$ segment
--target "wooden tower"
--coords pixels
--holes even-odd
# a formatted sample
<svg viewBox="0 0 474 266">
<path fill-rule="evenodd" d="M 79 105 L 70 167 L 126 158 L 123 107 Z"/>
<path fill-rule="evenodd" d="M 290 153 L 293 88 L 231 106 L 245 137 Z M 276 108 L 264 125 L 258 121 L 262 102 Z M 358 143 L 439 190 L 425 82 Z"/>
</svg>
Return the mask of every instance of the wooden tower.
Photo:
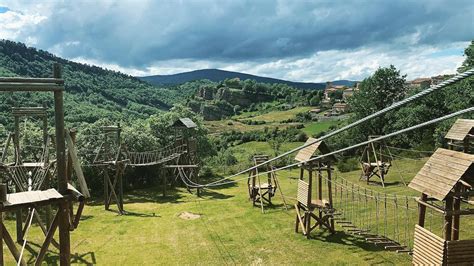
<svg viewBox="0 0 474 266">
<path fill-rule="evenodd" d="M 470 119 L 457 119 L 456 121 L 450 129 L 445 137 L 448 142 L 448 149 L 461 151 L 465 153 L 473 153 L 473 147 L 471 143 L 474 138 L 474 120 Z"/>
<path fill-rule="evenodd" d="M 197 141 L 195 137 L 195 132 L 197 129 L 197 124 L 189 118 L 180 118 L 171 125 L 174 130 L 174 139 L 175 147 L 173 151 L 177 156 L 173 162 L 169 161 L 166 161 L 162 171 L 163 175 L 163 195 L 166 196 L 166 188 L 168 185 L 168 180 L 167 178 L 168 170 L 173 170 L 177 178 L 181 178 L 184 184 L 190 193 L 192 188 L 195 188 L 197 196 L 200 196 L 202 188 L 198 187 L 199 181 L 199 163 L 197 151 Z"/>
<path fill-rule="evenodd" d="M 249 177 L 247 181 L 248 188 L 249 198 L 252 202 L 253 206 L 257 206 L 258 202 L 263 213 L 264 211 L 264 204 L 266 203 L 272 205 L 272 197 L 274 197 L 277 189 L 279 185 L 277 177 L 275 172 L 273 172 L 274 167 L 269 163 L 255 168 L 249 172 Z M 253 166 L 256 166 L 265 162 L 269 160 L 269 156 L 265 155 L 254 155 L 252 159 Z M 259 172 L 267 172 L 266 177 L 266 182 L 262 182 Z M 284 197 L 282 196 L 282 197 L 284 201 Z M 286 208 L 286 202 L 285 205 Z"/>
<path fill-rule="evenodd" d="M 125 146 L 122 142 L 121 133 L 122 130 L 120 124 L 116 126 L 106 126 L 102 127 L 103 141 L 95 158 L 93 164 L 101 167 L 104 177 L 103 184 L 104 182 L 104 204 L 105 210 L 110 210 L 110 205 L 114 199 L 120 214 L 124 214 L 123 191 L 123 178 L 128 161 L 127 150 Z"/>
<path fill-rule="evenodd" d="M 67 178 L 66 145 L 64 119 L 64 108 L 63 104 L 64 82 L 62 78 L 62 70 L 60 64 L 53 64 L 53 78 L 0 78 L 0 91 L 13 93 L 18 92 L 51 92 L 54 96 L 55 134 L 57 174 L 57 183 L 58 189 L 51 188 L 46 190 L 29 191 L 8 193 L 6 184 L 1 179 L 0 188 L 0 265 L 4 265 L 3 257 L 4 253 L 3 242 L 5 243 L 19 265 L 26 265 L 12 238 L 3 222 L 3 212 L 16 212 L 17 210 L 34 209 L 39 207 L 48 205 L 57 207 L 57 212 L 50 226 L 47 230 L 45 239 L 41 246 L 40 250 L 36 257 L 35 265 L 41 265 L 50 245 L 53 241 L 56 230 L 59 228 L 59 255 L 60 265 L 70 265 L 70 231 L 76 227 L 72 221 L 70 214 L 69 203 L 79 200 L 83 196 L 69 184 Z"/>
<path fill-rule="evenodd" d="M 321 228 L 325 226 L 331 233 L 335 233 L 334 222 L 334 210 L 333 205 L 331 177 L 332 171 L 331 165 L 336 161 L 335 157 L 331 155 L 318 159 L 313 160 L 308 162 L 308 160 L 316 158 L 319 155 L 330 153 L 330 150 L 325 143 L 322 141 L 313 144 L 299 151 L 294 160 L 301 162 L 300 169 L 300 174 L 298 184 L 297 202 L 295 205 L 296 213 L 295 232 L 299 232 L 299 226 L 301 225 L 303 233 L 309 239 L 311 231 L 317 227 Z M 327 182 L 327 190 L 323 193 L 323 175 L 326 174 Z M 317 173 L 317 184 L 313 186 L 313 177 L 313 173 Z M 309 138 L 306 143 L 307 144 L 315 141 L 317 139 Z M 316 199 L 313 199 L 313 188 L 316 188 Z M 315 220 L 315 225 L 312 224 L 312 220 Z M 307 172 L 307 178 L 304 177 Z M 325 199 L 324 194 L 327 196 Z"/>
<path fill-rule="evenodd" d="M 367 145 L 364 149 L 360 160 L 362 169 L 361 180 L 366 180 L 367 184 L 369 184 L 372 177 L 377 176 L 379 179 L 383 187 L 385 187 L 385 176 L 388 172 L 391 166 L 391 158 L 389 149 L 384 141 L 380 141 L 378 142 L 372 142 Z M 369 140 L 379 137 L 380 136 L 369 136 Z"/>
<path fill-rule="evenodd" d="M 422 193 L 420 198 L 417 200 L 419 204 L 419 217 L 418 224 L 415 229 L 413 261 L 416 264 L 433 264 L 442 265 L 474 263 L 474 240 L 459 240 L 460 216 L 474 214 L 474 209 L 461 209 L 461 206 L 474 204 L 468 197 L 473 193 L 472 189 L 474 185 L 474 155 L 464 153 L 456 151 L 439 148 L 430 158 L 413 179 L 408 186 Z M 426 212 L 427 207 L 444 215 L 444 227 L 443 237 L 438 236 L 424 228 Z"/>
</svg>

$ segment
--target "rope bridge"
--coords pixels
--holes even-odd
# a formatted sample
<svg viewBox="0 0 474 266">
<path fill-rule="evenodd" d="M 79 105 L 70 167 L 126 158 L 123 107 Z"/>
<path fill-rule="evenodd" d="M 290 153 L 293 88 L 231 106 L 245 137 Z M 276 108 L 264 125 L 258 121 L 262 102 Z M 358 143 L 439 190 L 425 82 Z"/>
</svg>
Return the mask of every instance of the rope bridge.
<svg viewBox="0 0 474 266">
<path fill-rule="evenodd" d="M 187 151 L 187 146 L 184 144 L 179 146 L 171 145 L 167 146 L 162 149 L 158 150 L 149 151 L 141 152 L 128 152 L 128 161 L 127 165 L 132 166 L 148 166 L 160 164 L 176 159 Z"/>
</svg>

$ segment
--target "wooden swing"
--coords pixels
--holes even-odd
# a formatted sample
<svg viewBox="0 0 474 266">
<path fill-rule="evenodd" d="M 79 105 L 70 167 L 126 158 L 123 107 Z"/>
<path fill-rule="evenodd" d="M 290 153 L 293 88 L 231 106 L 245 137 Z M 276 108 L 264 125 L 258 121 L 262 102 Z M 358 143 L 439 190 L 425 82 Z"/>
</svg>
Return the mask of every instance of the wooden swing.
<svg viewBox="0 0 474 266">
<path fill-rule="evenodd" d="M 319 155 L 330 153 L 330 150 L 323 141 L 313 144 L 299 151 L 294 160 L 301 162 L 300 169 L 300 174 L 298 182 L 297 202 L 295 206 L 296 213 L 295 232 L 299 231 L 301 225 L 303 234 L 310 239 L 310 233 L 316 228 L 327 228 L 331 233 L 335 233 L 334 220 L 334 212 L 332 195 L 331 178 L 332 169 L 331 164 L 336 161 L 335 157 L 332 155 L 310 161 Z M 317 192 L 317 199 L 313 199 L 312 195 L 313 187 L 313 174 L 315 171 L 318 175 Z M 323 174 L 326 173 L 327 182 L 327 198 L 323 198 Z M 309 138 L 306 143 L 307 144 L 315 141 L 317 139 Z M 306 171 L 308 174 L 307 181 L 304 180 Z M 314 219 L 314 224 L 311 223 Z"/>
<path fill-rule="evenodd" d="M 373 176 L 377 176 L 380 180 L 383 187 L 385 187 L 385 177 L 388 173 L 389 170 L 392 165 L 392 160 L 391 156 L 386 156 L 391 154 L 385 142 L 383 140 L 378 142 L 370 142 L 364 149 L 360 161 L 362 169 L 360 180 L 366 180 L 367 184 L 369 184 L 370 180 Z M 379 137 L 380 136 L 369 136 L 369 140 Z"/>
<path fill-rule="evenodd" d="M 275 196 L 275 193 L 278 187 L 277 181 L 275 177 L 275 173 L 272 171 L 272 167 L 269 163 L 264 165 L 256 168 L 249 172 L 249 179 L 247 180 L 249 197 L 252 202 L 253 206 L 257 206 L 257 202 L 259 202 L 263 213 L 264 203 L 272 205 L 272 197 Z M 269 160 L 269 155 L 254 155 L 252 159 L 254 166 L 258 165 Z M 259 171 L 267 172 L 267 178 L 266 182 L 261 182 Z"/>
</svg>

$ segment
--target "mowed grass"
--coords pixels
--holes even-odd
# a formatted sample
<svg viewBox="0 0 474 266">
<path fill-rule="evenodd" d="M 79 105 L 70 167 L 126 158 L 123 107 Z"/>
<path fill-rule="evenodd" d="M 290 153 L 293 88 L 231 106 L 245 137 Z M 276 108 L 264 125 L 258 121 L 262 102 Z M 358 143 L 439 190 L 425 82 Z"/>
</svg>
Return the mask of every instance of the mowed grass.
<svg viewBox="0 0 474 266">
<path fill-rule="evenodd" d="M 301 130 L 309 136 L 317 135 L 318 134 L 322 132 L 327 132 L 331 126 L 336 125 L 338 125 L 339 121 L 333 120 L 327 120 L 329 121 L 324 121 L 312 122 L 305 124 L 305 127 Z"/>
<path fill-rule="evenodd" d="M 381 248 L 366 242 L 361 238 L 344 232 L 340 226 L 336 227 L 337 233 L 333 235 L 324 230 L 315 230 L 310 240 L 294 232 L 295 216 L 292 199 L 296 194 L 298 169 L 278 173 L 282 192 L 287 196 L 289 210 L 285 210 L 282 200 L 278 193 L 274 200 L 274 206 L 262 213 L 248 201 L 246 181 L 240 177 L 236 178 L 239 182 L 230 186 L 207 191 L 199 198 L 182 188 L 172 189 L 167 197 L 161 197 L 161 188 L 157 187 L 141 190 L 135 190 L 126 194 L 125 207 L 128 214 L 120 216 L 116 212 L 104 210 L 100 199 L 86 206 L 79 228 L 72 233 L 71 246 L 73 263 L 82 264 L 115 265 L 182 265 L 198 264 L 205 265 L 241 264 L 326 265 L 359 265 L 382 264 L 410 265 L 411 259 L 410 255 L 386 251 Z M 359 185 L 375 190 L 406 195 L 417 195 L 419 194 L 399 183 L 400 179 L 395 171 L 391 171 L 387 177 L 388 186 L 384 189 L 378 185 L 368 185 L 357 180 L 360 172 L 357 170 L 352 172 L 335 174 Z M 25 258 L 31 259 L 31 251 L 37 252 L 43 238 L 35 224 L 29 234 Z M 425 161 L 425 159 L 395 161 L 400 168 L 407 169 L 404 177 L 408 182 Z M 58 264 L 57 248 L 51 247 L 45 262 L 53 265 Z M 202 215 L 198 220 L 183 220 L 177 216 L 186 211 Z M 13 260 L 5 246 L 4 249 L 7 264 L 13 264 Z M 6 223 L 10 233 L 14 233 L 14 222 L 8 219 Z"/>
<path fill-rule="evenodd" d="M 307 112 L 312 109 L 312 107 L 306 106 L 302 107 L 297 107 L 289 110 L 279 111 L 275 111 L 260 115 L 249 118 L 252 120 L 259 121 L 274 122 L 278 122 L 294 118 L 298 113 L 302 113 Z"/>
<path fill-rule="evenodd" d="M 209 121 L 205 121 L 204 124 L 211 134 L 217 134 L 227 132 L 229 132 L 233 130 L 238 132 L 259 131 L 263 130 L 266 128 L 272 129 L 277 127 L 280 129 L 284 129 L 290 126 L 298 124 L 299 123 L 287 123 L 283 124 L 279 123 L 268 123 L 260 125 L 248 125 L 238 121 L 228 119 L 228 120 Z"/>
</svg>

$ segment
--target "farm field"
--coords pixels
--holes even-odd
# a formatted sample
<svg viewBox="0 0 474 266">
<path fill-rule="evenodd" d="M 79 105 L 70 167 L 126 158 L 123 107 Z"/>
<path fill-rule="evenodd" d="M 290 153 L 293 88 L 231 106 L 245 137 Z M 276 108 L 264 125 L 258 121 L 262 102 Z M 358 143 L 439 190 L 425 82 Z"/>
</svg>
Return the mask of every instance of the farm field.
<svg viewBox="0 0 474 266">
<path fill-rule="evenodd" d="M 294 232 L 294 224 L 295 214 L 292 205 L 296 192 L 298 170 L 295 169 L 278 173 L 283 192 L 289 204 L 289 210 L 285 210 L 279 193 L 274 199 L 274 206 L 266 209 L 266 213 L 262 214 L 259 208 L 252 207 L 247 198 L 246 182 L 240 177 L 235 179 L 241 181 L 234 185 L 204 192 L 202 199 L 190 194 L 183 188 L 175 188 L 168 196 L 163 198 L 159 187 L 133 191 L 126 193 L 125 209 L 129 214 L 121 216 L 112 211 L 105 211 L 100 198 L 86 206 L 79 228 L 71 234 L 72 262 L 78 264 L 119 265 L 128 264 L 154 264 L 158 262 L 171 265 L 184 264 L 202 264 L 211 265 L 234 264 L 305 264 L 309 265 L 336 264 L 366 265 L 371 264 L 386 264 L 409 265 L 412 259 L 409 255 L 386 251 L 355 236 L 344 232 L 341 227 L 337 226 L 337 234 L 331 235 L 325 231 L 315 230 L 310 240 Z M 339 177 L 343 176 L 352 182 L 373 190 L 408 195 L 417 195 L 412 190 L 399 184 L 398 172 L 392 171 L 387 177 L 388 187 L 384 190 L 381 186 L 369 185 L 358 181 L 359 170 L 347 173 L 335 173 Z M 426 159 L 394 161 L 408 173 L 404 177 L 408 182 L 423 164 Z M 42 240 L 38 227 L 34 226 L 28 235 L 31 242 L 27 245 L 27 250 L 37 251 Z M 45 262 L 53 265 L 58 263 L 58 254 L 53 246 L 53 252 L 47 255 Z M 197 220 L 185 220 L 178 217 L 183 211 L 201 215 Z M 7 226 L 10 232 L 14 232 L 14 222 L 9 220 Z M 12 257 L 6 256 L 8 263 L 13 263 Z M 285 149 L 292 146 L 287 144 Z"/>
<path fill-rule="evenodd" d="M 305 124 L 305 127 L 301 130 L 309 136 L 317 135 L 318 134 L 322 132 L 327 132 L 330 128 L 330 127 L 334 125 L 335 126 L 339 124 L 339 121 L 329 120 L 328 121 L 324 121 L 312 122 Z"/>
<path fill-rule="evenodd" d="M 313 108 L 309 106 L 304 106 L 302 107 L 297 107 L 289 110 L 279 111 L 275 111 L 260 115 L 249 118 L 250 119 L 256 121 L 277 122 L 278 122 L 290 119 L 295 117 L 297 113 L 302 113 L 307 112 Z"/>
</svg>

